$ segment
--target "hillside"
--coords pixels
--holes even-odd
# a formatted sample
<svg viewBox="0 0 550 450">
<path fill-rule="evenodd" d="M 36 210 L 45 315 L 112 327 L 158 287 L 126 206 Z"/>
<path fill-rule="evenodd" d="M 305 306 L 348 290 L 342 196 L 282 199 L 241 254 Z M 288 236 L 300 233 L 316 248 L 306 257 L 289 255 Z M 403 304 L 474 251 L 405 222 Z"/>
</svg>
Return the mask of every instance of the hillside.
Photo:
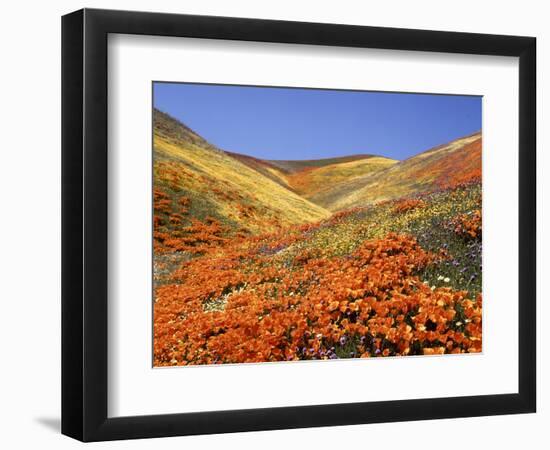
<svg viewBox="0 0 550 450">
<path fill-rule="evenodd" d="M 326 158 L 311 160 L 267 160 L 267 162 L 277 167 L 287 173 L 295 173 L 306 170 L 316 169 L 331 165 L 350 162 L 371 157 L 374 155 L 364 154 L 355 154 L 357 155 L 352 155 L 340 157 Z"/>
<path fill-rule="evenodd" d="M 397 160 L 379 156 L 362 154 L 314 160 L 264 160 L 242 154 L 225 151 L 228 155 L 259 172 L 286 188 L 291 190 L 308 199 L 330 190 L 337 184 L 380 171 L 398 162 Z"/>
<path fill-rule="evenodd" d="M 332 191 L 334 187 L 343 182 L 347 182 L 362 177 L 373 174 L 392 166 L 399 162 L 392 159 L 379 156 L 366 156 L 356 159 L 343 159 L 335 163 L 317 167 L 311 167 L 292 173 L 287 177 L 288 183 L 292 188 L 296 192 L 315 203 L 317 198 L 321 198 L 322 194 Z"/>
<path fill-rule="evenodd" d="M 401 162 L 379 156 L 365 155 L 307 161 L 267 161 L 244 155 L 220 150 L 187 127 L 159 111 L 154 111 L 154 355 L 154 366 L 237 363 L 473 353 L 482 352 L 482 227 L 481 134 L 471 135 L 437 147 Z"/>
<path fill-rule="evenodd" d="M 337 211 L 353 207 L 367 205 L 374 202 L 388 200 L 427 192 L 459 182 L 481 177 L 481 133 L 476 133 L 433 148 L 403 161 L 399 161 L 381 156 L 363 154 L 315 160 L 263 160 L 242 154 L 226 152 L 232 157 L 313 203 L 331 211 Z"/>
<path fill-rule="evenodd" d="M 311 201 L 332 211 L 344 210 L 348 208 L 367 205 L 375 202 L 393 199 L 429 191 L 446 186 L 481 178 L 481 133 L 476 133 L 437 147 L 395 164 L 389 164 L 386 168 L 349 179 L 344 180 L 308 197 Z"/>
<path fill-rule="evenodd" d="M 481 191 L 480 183 L 470 183 L 426 195 L 421 199 L 398 200 L 337 213 L 327 220 L 299 227 L 295 226 L 267 235 L 235 239 L 195 257 L 178 266 L 155 291 L 154 314 L 154 366 L 164 366 L 309 360 L 473 353 L 482 352 Z"/>
<path fill-rule="evenodd" d="M 225 153 L 251 168 L 257 171 L 284 187 L 292 190 L 292 188 L 289 184 L 288 177 L 288 172 L 280 168 L 268 161 L 260 159 L 247 155 L 226 151 Z"/>
<path fill-rule="evenodd" d="M 162 112 L 154 111 L 155 236 L 158 245 L 173 250 L 188 250 L 191 235 L 202 235 L 201 245 L 208 241 L 211 246 L 220 240 L 236 233 L 255 234 L 275 231 L 285 227 L 318 221 L 329 217 L 331 212 L 364 206 L 377 202 L 417 195 L 481 178 L 481 134 L 477 133 L 431 149 L 403 161 L 377 156 L 363 154 L 315 160 L 265 160 L 242 154 L 220 150 L 189 128 Z"/>
<path fill-rule="evenodd" d="M 329 217 L 329 212 L 294 193 L 269 177 L 221 151 L 187 127 L 162 112 L 154 110 L 154 177 L 155 239 L 157 249 L 186 250 L 196 244 L 214 243 L 234 233 L 253 233 L 274 231 L 282 227 L 320 220 Z"/>
</svg>

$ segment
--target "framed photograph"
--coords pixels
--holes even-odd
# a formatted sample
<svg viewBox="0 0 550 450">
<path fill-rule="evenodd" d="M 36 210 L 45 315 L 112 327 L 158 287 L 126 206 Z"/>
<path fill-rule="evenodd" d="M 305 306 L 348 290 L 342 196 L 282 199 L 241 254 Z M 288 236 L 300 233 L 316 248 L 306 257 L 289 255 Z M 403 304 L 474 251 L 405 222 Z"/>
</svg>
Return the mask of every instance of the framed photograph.
<svg viewBox="0 0 550 450">
<path fill-rule="evenodd" d="M 62 433 L 83 441 L 93 441 L 536 412 L 535 306 L 536 172 L 536 39 L 524 37 L 231 18 L 83 9 L 63 17 L 62 26 L 62 288 Z"/>
</svg>

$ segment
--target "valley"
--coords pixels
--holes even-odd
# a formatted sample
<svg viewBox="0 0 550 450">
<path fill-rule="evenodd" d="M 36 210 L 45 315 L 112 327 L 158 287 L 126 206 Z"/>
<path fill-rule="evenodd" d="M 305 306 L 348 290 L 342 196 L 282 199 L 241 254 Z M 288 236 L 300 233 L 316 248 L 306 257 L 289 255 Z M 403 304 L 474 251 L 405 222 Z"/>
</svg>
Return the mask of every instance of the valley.
<svg viewBox="0 0 550 450">
<path fill-rule="evenodd" d="M 481 259 L 482 247 L 481 132 L 466 136 L 400 161 L 380 155 L 364 154 L 317 160 L 265 160 L 215 147 L 185 125 L 158 110 L 154 110 L 154 192 L 154 360 L 156 366 L 389 356 L 481 352 Z"/>
</svg>

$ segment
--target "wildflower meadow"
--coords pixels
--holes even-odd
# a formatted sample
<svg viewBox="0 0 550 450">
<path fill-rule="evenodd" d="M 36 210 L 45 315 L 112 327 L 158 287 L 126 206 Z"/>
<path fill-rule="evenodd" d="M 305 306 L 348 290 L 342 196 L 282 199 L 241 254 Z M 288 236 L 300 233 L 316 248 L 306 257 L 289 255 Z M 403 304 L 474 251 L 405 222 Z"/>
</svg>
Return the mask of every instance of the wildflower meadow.
<svg viewBox="0 0 550 450">
<path fill-rule="evenodd" d="M 482 222 L 481 135 L 470 136 L 410 161 L 348 159 L 304 167 L 230 155 L 212 146 L 183 125 L 157 111 L 154 134 L 155 151 L 153 204 L 154 212 L 154 366 L 175 366 L 388 357 L 474 353 L 482 352 Z M 292 179 L 300 184 L 293 190 Z M 338 175 L 330 182 L 331 171 Z"/>
</svg>

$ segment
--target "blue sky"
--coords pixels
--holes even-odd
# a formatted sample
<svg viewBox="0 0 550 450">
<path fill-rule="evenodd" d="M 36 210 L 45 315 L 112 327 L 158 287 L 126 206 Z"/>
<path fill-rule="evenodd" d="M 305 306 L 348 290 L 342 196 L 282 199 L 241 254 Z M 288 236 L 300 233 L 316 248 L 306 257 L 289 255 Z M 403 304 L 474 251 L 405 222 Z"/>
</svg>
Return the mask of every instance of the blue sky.
<svg viewBox="0 0 550 450">
<path fill-rule="evenodd" d="M 306 89 L 297 89 L 155 82 L 154 87 L 154 106 L 181 121 L 219 148 L 265 159 L 314 159 L 364 153 L 381 155 L 401 160 L 433 147 L 481 129 L 481 97 L 446 95 L 412 94 Z"/>
</svg>

